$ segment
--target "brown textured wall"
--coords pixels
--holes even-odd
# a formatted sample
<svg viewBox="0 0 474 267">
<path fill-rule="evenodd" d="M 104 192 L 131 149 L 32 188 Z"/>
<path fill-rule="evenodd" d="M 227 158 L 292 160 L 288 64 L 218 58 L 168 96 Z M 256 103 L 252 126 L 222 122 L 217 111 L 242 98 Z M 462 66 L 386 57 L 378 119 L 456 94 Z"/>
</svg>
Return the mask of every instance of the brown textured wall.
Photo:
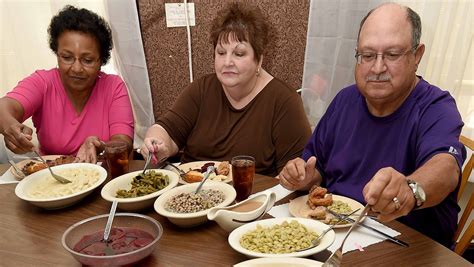
<svg viewBox="0 0 474 267">
<path fill-rule="evenodd" d="M 137 0 L 146 59 L 149 73 L 153 100 L 154 112 L 155 117 L 160 116 L 171 106 L 178 95 L 189 83 L 186 27 L 166 28 L 165 8 L 163 4 L 183 1 L 141 0 Z M 267 18 L 272 29 L 270 42 L 264 54 L 263 67 L 276 77 L 286 82 L 295 89 L 301 87 L 302 79 L 309 7 L 309 0 L 284 1 L 270 0 L 256 0 L 252 1 L 241 1 L 251 3 L 259 7 Z M 212 20 L 218 12 L 231 1 L 205 0 L 189 1 L 195 3 L 196 26 L 191 27 L 193 70 L 194 80 L 206 74 L 214 72 L 213 61 L 213 47 L 209 40 L 209 34 Z"/>
</svg>

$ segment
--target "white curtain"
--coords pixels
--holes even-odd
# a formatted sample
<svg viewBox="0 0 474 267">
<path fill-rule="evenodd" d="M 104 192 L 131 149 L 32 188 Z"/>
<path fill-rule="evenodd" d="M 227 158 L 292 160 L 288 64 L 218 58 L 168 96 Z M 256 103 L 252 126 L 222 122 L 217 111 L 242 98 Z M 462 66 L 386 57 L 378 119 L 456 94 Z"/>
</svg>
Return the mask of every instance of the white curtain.
<svg viewBox="0 0 474 267">
<path fill-rule="evenodd" d="M 356 41 L 359 25 L 361 20 L 369 10 L 386 1 L 354 1 L 312 0 L 310 10 L 304 72 L 302 97 L 308 117 L 314 127 L 324 113 L 328 105 L 340 89 L 355 82 L 354 78 L 355 54 Z M 439 1 L 429 0 L 419 0 L 415 1 L 394 1 L 410 7 L 420 15 L 422 22 L 422 36 L 421 40 L 426 46 L 426 50 L 417 72 L 429 82 L 451 93 L 455 97 L 461 114 L 466 125 L 463 130 L 469 137 L 474 138 L 474 100 L 473 45 L 473 2 L 468 0 Z"/>
<path fill-rule="evenodd" d="M 141 34 L 137 7 L 135 1 L 123 0 L 106 0 L 106 7 L 109 20 L 112 29 L 114 41 L 114 51 L 115 65 L 118 71 L 127 84 L 134 112 L 135 122 L 135 129 L 134 148 L 140 147 L 143 142 L 147 129 L 155 122 L 154 117 L 152 99 L 143 45 Z"/>
<path fill-rule="evenodd" d="M 132 102 L 136 124 L 135 142 L 134 146 L 139 147 L 147 127 L 154 123 L 150 89 L 140 32 L 137 9 L 135 1 L 85 0 L 30 0 L 8 1 L 0 0 L 0 97 L 5 95 L 9 91 L 22 79 L 38 69 L 50 69 L 57 65 L 56 57 L 49 48 L 47 31 L 51 18 L 67 4 L 89 9 L 103 17 L 110 23 L 113 32 L 114 46 L 110 62 L 101 69 L 107 73 L 119 74 L 126 82 Z M 23 158 L 5 149 L 2 136 L 0 136 L 0 162 L 10 159 L 17 160 Z M 31 120 L 25 122 L 32 127 Z"/>
</svg>

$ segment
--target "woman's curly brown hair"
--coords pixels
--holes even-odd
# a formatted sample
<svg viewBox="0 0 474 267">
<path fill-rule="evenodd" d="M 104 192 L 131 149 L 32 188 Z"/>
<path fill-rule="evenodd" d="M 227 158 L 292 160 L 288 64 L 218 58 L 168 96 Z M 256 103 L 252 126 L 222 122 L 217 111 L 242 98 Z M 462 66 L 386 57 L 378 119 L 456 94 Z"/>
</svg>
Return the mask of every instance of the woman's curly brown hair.
<svg viewBox="0 0 474 267">
<path fill-rule="evenodd" d="M 260 10 L 256 7 L 249 6 L 249 4 L 241 3 L 232 3 L 217 14 L 221 14 L 213 20 L 210 38 L 215 49 L 217 44 L 228 43 L 230 38 L 240 42 L 248 42 L 252 47 L 255 53 L 255 60 L 259 61 L 268 42 L 269 31 L 269 27 L 265 20 L 263 15 Z"/>
<path fill-rule="evenodd" d="M 87 34 L 93 37 L 98 41 L 99 45 L 100 58 L 102 65 L 106 64 L 110 58 L 110 52 L 113 46 L 111 30 L 107 22 L 101 17 L 89 10 L 83 8 L 79 9 L 71 5 L 67 5 L 55 16 L 51 20 L 48 30 L 49 38 L 49 45 L 52 51 L 57 55 L 58 45 L 58 39 L 60 35 L 67 31 L 75 31 Z"/>
</svg>

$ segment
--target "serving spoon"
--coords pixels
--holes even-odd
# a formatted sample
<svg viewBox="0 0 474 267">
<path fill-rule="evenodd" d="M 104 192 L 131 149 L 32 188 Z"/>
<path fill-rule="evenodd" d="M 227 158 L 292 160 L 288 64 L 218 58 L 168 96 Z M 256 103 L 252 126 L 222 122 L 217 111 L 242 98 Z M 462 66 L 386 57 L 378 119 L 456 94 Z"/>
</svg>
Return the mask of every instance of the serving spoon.
<svg viewBox="0 0 474 267">
<path fill-rule="evenodd" d="M 197 188 L 195 192 L 195 194 L 199 194 L 198 193 L 201 189 L 204 183 L 209 177 L 211 173 L 215 171 L 215 167 L 214 166 L 210 166 L 206 169 L 208 170 L 205 172 L 203 180 L 201 181 Z"/>
<path fill-rule="evenodd" d="M 64 184 L 68 183 L 71 183 L 71 181 L 61 176 L 54 173 L 53 172 L 49 165 L 39 153 L 35 150 L 34 151 L 34 152 L 47 167 L 51 174 L 53 178 L 60 182 L 60 183 Z"/>
<path fill-rule="evenodd" d="M 105 228 L 103 238 L 103 242 L 107 243 L 106 244 L 105 253 L 107 255 L 113 255 L 114 253 L 113 249 L 109 247 L 108 241 L 110 234 L 114 217 L 116 212 L 116 210 L 118 203 L 117 201 L 113 201 L 108 218 Z"/>
</svg>

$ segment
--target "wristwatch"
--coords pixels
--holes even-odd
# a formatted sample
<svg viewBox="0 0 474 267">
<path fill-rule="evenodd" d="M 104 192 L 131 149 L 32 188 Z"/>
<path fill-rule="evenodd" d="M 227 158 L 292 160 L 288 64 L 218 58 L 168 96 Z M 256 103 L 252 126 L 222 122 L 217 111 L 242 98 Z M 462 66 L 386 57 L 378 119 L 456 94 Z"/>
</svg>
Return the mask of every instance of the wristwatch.
<svg viewBox="0 0 474 267">
<path fill-rule="evenodd" d="M 426 195 L 423 189 L 416 181 L 409 179 L 407 179 L 408 186 L 412 189 L 415 200 L 416 200 L 415 207 L 414 209 L 416 209 L 422 206 L 426 200 Z"/>
</svg>

